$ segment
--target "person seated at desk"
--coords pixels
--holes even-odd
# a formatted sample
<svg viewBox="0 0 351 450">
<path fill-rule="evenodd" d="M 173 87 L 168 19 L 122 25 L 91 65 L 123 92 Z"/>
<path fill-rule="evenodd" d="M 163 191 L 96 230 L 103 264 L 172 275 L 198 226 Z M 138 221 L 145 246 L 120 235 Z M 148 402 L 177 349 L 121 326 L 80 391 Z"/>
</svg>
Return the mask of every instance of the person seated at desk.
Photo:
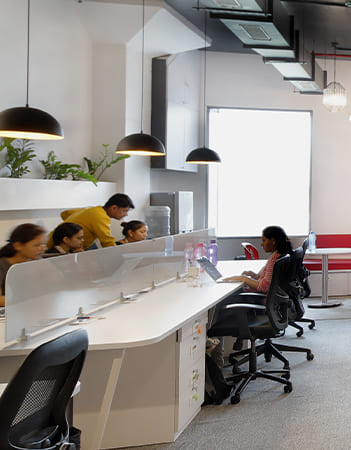
<svg viewBox="0 0 351 450">
<path fill-rule="evenodd" d="M 25 223 L 16 227 L 11 234 L 7 244 L 0 249 L 0 286 L 1 290 L 0 301 L 0 306 L 5 306 L 5 282 L 7 273 L 11 265 L 32 260 L 38 260 L 46 249 L 46 231 L 38 225 L 30 223 Z"/>
<path fill-rule="evenodd" d="M 288 253 L 291 254 L 293 249 L 290 241 L 284 230 L 278 226 L 268 226 L 262 231 L 261 245 L 264 251 L 271 254 L 265 266 L 261 269 L 259 273 L 255 273 L 251 271 L 244 271 L 241 275 L 226 277 L 225 280 L 232 281 L 237 281 L 245 283 L 243 290 L 256 292 L 267 293 L 270 286 L 275 262 L 280 257 Z"/>
<path fill-rule="evenodd" d="M 62 212 L 61 216 L 64 222 L 72 222 L 81 226 L 84 234 L 84 242 L 83 246 L 85 251 L 92 245 L 97 238 L 100 242 L 102 247 L 116 246 L 116 238 L 111 233 L 111 218 L 119 220 L 128 215 L 129 210 L 134 208 L 134 204 L 128 195 L 120 193 L 116 193 L 102 206 L 89 207 L 67 210 Z M 50 249 L 54 244 L 51 233 L 49 237 L 48 246 Z"/>
<path fill-rule="evenodd" d="M 147 227 L 145 223 L 141 221 L 137 220 L 133 220 L 128 222 L 123 222 L 121 225 L 123 228 L 122 232 L 125 237 L 123 240 L 116 241 L 116 245 L 120 245 L 129 243 L 134 242 L 145 240 L 147 236 Z"/>
<path fill-rule="evenodd" d="M 56 228 L 53 232 L 52 236 L 54 245 L 45 252 L 47 254 L 57 255 L 61 255 L 83 251 L 84 234 L 83 230 L 81 226 L 77 224 L 69 222 L 64 222 Z"/>
<path fill-rule="evenodd" d="M 278 226 L 268 226 L 262 231 L 261 245 L 265 252 L 270 253 L 270 257 L 264 267 L 257 273 L 250 271 L 245 271 L 240 275 L 227 277 L 223 280 L 243 282 L 245 284 L 240 290 L 235 292 L 224 299 L 212 313 L 213 315 L 211 320 L 213 323 L 223 307 L 228 304 L 241 303 L 247 303 L 249 299 L 244 299 L 238 295 L 242 292 L 253 292 L 268 293 L 272 278 L 274 265 L 278 258 L 286 254 L 291 254 L 293 250 L 290 240 L 283 229 Z M 219 343 L 210 354 L 212 358 L 219 367 L 223 367 L 224 359 L 224 341 L 223 337 L 218 337 Z M 255 303 L 263 304 L 265 299 L 255 299 Z"/>
</svg>

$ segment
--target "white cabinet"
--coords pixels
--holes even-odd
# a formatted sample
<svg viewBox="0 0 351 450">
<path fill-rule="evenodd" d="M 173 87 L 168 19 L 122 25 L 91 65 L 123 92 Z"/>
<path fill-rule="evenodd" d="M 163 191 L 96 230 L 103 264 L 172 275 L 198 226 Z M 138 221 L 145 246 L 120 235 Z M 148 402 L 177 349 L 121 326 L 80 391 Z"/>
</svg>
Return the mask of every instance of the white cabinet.
<svg viewBox="0 0 351 450">
<path fill-rule="evenodd" d="M 177 386 L 176 431 L 176 433 L 180 433 L 198 412 L 204 400 L 205 352 L 206 346 L 206 334 L 207 314 L 191 322 L 180 330 L 178 336 L 179 342 L 178 351 L 179 357 L 177 358 L 179 363 L 178 369 Z"/>
<path fill-rule="evenodd" d="M 128 349 L 126 351 L 102 444 L 103 449 L 173 442 L 200 410 L 204 397 L 205 355 L 207 313 L 191 320 L 181 329 L 156 344 Z M 87 448 L 95 428 L 96 416 L 84 406 L 85 395 L 98 399 L 102 394 L 97 391 L 96 379 L 99 379 L 98 387 L 102 392 L 105 386 L 108 374 L 102 371 L 102 367 L 108 367 L 103 360 L 110 361 L 111 357 L 107 349 L 105 357 L 103 352 L 89 351 L 81 379 L 82 390 L 75 403 L 75 425 L 86 430 L 91 430 L 91 436 L 86 431 L 82 436 L 83 448 Z"/>
</svg>

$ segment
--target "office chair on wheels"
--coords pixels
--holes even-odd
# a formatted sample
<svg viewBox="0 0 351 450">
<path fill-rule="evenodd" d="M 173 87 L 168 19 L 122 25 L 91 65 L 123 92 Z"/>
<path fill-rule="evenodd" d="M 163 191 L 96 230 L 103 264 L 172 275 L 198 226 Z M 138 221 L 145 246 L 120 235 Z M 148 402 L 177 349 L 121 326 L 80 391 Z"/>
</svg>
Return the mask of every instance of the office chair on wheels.
<svg viewBox="0 0 351 450">
<path fill-rule="evenodd" d="M 75 449 L 75 445 L 69 443 L 69 426 L 67 418 L 67 407 L 74 389 L 78 381 L 84 362 L 88 346 L 88 338 L 86 330 L 80 329 L 64 335 L 43 344 L 30 353 L 7 386 L 0 399 L 0 450 L 47 449 Z"/>
<path fill-rule="evenodd" d="M 287 294 L 281 289 L 280 285 L 285 271 L 289 269 L 290 255 L 285 255 L 277 260 L 274 266 L 272 280 L 270 288 L 266 297 L 266 305 L 256 304 L 258 297 L 253 293 L 243 293 L 238 296 L 242 299 L 242 303 L 230 304 L 223 307 L 219 312 L 216 321 L 207 332 L 209 337 L 220 336 L 230 336 L 250 340 L 251 345 L 249 349 L 243 350 L 237 353 L 245 354 L 248 356 L 249 366 L 248 370 L 240 373 L 231 379 L 239 382 L 233 393 L 231 399 L 232 404 L 239 403 L 241 394 L 251 380 L 252 381 L 259 377 L 284 384 L 284 391 L 287 393 L 292 391 L 292 384 L 289 380 L 290 376 L 290 369 L 270 370 L 257 370 L 257 352 L 256 341 L 259 339 L 265 339 L 266 351 L 268 355 L 275 352 L 274 346 L 270 340 L 270 338 L 281 336 L 288 325 L 288 306 L 289 298 Z"/>
<path fill-rule="evenodd" d="M 283 275 L 280 280 L 280 287 L 289 295 L 288 314 L 288 325 L 292 325 L 293 318 L 301 311 L 304 311 L 300 296 L 303 289 L 297 277 L 298 269 L 302 263 L 304 254 L 303 248 L 299 246 L 290 256 L 290 262 Z M 269 337 L 264 343 L 257 346 L 256 351 L 258 356 L 264 354 L 266 362 L 270 362 L 273 355 L 284 363 L 283 369 L 289 369 L 289 360 L 280 352 L 295 352 L 306 353 L 306 358 L 309 362 L 315 358 L 310 348 L 283 344 L 274 342 L 273 343 Z M 240 374 L 239 366 L 250 360 L 245 349 L 229 354 L 229 364 L 232 365 L 233 374 Z M 266 294 L 255 293 L 258 302 L 264 300 Z"/>
<path fill-rule="evenodd" d="M 296 271 L 296 277 L 301 287 L 301 289 L 298 295 L 299 298 L 295 305 L 295 311 L 291 311 L 288 324 L 298 329 L 296 336 L 301 337 L 304 331 L 302 326 L 301 326 L 296 322 L 305 323 L 309 323 L 308 328 L 312 330 L 315 326 L 315 321 L 311 319 L 303 318 L 305 311 L 302 300 L 310 295 L 311 291 L 308 281 L 309 271 L 303 264 L 303 260 L 307 249 L 308 243 L 308 239 L 305 239 L 302 246 L 302 256 L 297 264 Z"/>
</svg>

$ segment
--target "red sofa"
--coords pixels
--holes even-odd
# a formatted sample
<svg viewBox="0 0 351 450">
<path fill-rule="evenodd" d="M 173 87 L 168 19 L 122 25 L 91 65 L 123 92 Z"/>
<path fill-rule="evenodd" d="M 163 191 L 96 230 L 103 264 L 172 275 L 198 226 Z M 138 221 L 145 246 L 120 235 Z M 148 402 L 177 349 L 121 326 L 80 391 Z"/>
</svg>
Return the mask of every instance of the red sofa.
<svg viewBox="0 0 351 450">
<path fill-rule="evenodd" d="M 317 234 L 316 239 L 316 248 L 328 248 L 337 247 L 346 248 L 350 247 L 350 256 L 346 255 L 341 258 L 332 256 L 328 258 L 328 270 L 342 271 L 351 270 L 351 234 Z M 316 271 L 322 271 L 322 258 L 317 256 L 306 255 L 304 260 L 304 264 L 311 272 Z"/>
</svg>

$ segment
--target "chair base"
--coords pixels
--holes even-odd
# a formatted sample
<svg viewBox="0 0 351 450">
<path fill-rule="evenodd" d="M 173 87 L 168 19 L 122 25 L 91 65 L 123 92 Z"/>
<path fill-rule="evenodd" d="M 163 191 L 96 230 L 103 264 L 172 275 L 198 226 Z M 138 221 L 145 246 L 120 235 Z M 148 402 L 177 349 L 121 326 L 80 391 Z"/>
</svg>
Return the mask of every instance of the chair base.
<svg viewBox="0 0 351 450">
<path fill-rule="evenodd" d="M 299 330 L 298 331 L 296 334 L 298 338 L 299 337 L 303 335 L 304 331 L 303 327 L 296 322 L 309 323 L 308 327 L 309 329 L 313 329 L 315 326 L 315 321 L 311 319 L 303 318 L 299 319 L 289 321 L 289 325 Z"/>
<path fill-rule="evenodd" d="M 263 344 L 256 345 L 256 350 L 257 356 L 264 354 L 266 362 L 270 362 L 273 355 L 278 359 L 284 363 L 283 370 L 289 370 L 289 362 L 282 354 L 278 349 L 278 344 L 273 343 L 270 339 L 266 339 Z M 229 356 L 229 362 L 233 367 L 233 374 L 241 373 L 238 366 L 250 360 L 251 347 L 247 349 L 244 349 L 237 352 L 231 353 Z M 244 357 L 239 359 L 236 358 L 242 356 Z"/>
<path fill-rule="evenodd" d="M 258 378 L 263 378 L 280 383 L 284 385 L 284 392 L 288 393 L 292 391 L 292 383 L 289 381 L 290 377 L 290 369 L 259 370 L 257 368 L 258 348 L 260 351 L 265 344 L 260 345 L 256 350 L 255 341 L 251 339 L 251 347 L 247 356 L 249 361 L 249 371 L 241 372 L 235 376 L 229 378 L 229 380 L 236 382 L 238 377 L 240 377 L 240 383 L 234 390 L 231 397 L 231 404 L 236 404 L 240 402 L 241 394 L 250 382 Z M 276 376 L 275 374 L 280 374 L 280 376 Z M 241 351 L 240 353 L 245 351 Z"/>
<path fill-rule="evenodd" d="M 256 348 L 257 356 L 264 354 L 266 362 L 270 362 L 273 355 L 278 359 L 284 363 L 283 368 L 289 370 L 289 361 L 285 358 L 281 352 L 288 351 L 295 352 L 299 352 L 306 353 L 306 358 L 309 362 L 315 358 L 311 350 L 311 349 L 302 347 L 292 346 L 277 343 L 273 343 L 270 339 L 266 339 L 264 343 L 257 346 Z M 233 353 L 229 355 L 229 362 L 233 367 L 233 374 L 240 374 L 241 372 L 239 366 L 250 360 L 249 359 L 250 349 L 246 349 Z M 237 359 L 237 357 L 244 355 L 243 358 Z"/>
</svg>

